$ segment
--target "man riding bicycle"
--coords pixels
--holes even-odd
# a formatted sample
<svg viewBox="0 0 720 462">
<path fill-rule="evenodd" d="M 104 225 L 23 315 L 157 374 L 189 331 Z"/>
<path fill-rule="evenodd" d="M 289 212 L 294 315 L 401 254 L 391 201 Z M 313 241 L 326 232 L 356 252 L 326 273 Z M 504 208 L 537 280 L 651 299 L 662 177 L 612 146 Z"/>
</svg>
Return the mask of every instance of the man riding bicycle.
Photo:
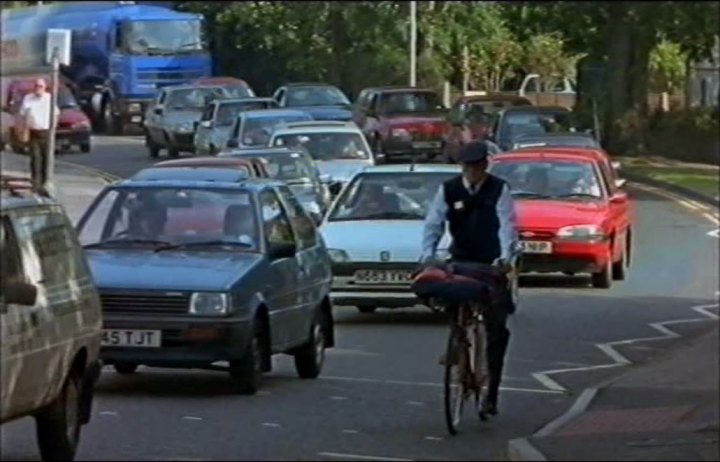
<svg viewBox="0 0 720 462">
<path fill-rule="evenodd" d="M 511 260 L 515 257 L 518 242 L 514 204 L 508 185 L 499 178 L 487 173 L 489 148 L 485 141 L 473 141 L 463 146 L 458 156 L 458 160 L 462 167 L 462 174 L 441 184 L 425 218 L 422 261 L 426 263 L 434 260 L 438 244 L 443 236 L 447 221 L 452 239 L 450 249 L 451 261 L 498 265 L 505 270 L 509 269 Z M 505 302 L 489 307 L 484 319 L 487 335 L 487 357 L 489 373 L 488 391 L 481 410 L 490 415 L 497 415 L 497 404 L 505 353 L 509 341 L 510 333 L 506 326 L 507 316 L 515 310 L 509 287 L 505 287 L 506 294 L 502 298 Z"/>
</svg>

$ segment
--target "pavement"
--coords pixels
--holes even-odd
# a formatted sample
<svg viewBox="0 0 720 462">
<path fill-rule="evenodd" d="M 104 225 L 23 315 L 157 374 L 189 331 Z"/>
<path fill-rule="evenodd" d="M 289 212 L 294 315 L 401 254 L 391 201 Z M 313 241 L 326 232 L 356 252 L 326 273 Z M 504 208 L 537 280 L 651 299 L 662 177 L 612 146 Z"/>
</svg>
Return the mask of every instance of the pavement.
<svg viewBox="0 0 720 462">
<path fill-rule="evenodd" d="M 328 351 L 323 373 L 317 380 L 300 380 L 295 373 L 291 357 L 281 355 L 273 358 L 273 367 L 257 396 L 235 395 L 224 373 L 201 370 L 170 370 L 142 367 L 132 376 L 122 376 L 106 367 L 96 388 L 96 400 L 90 424 L 84 428 L 77 460 L 508 460 L 508 441 L 528 437 L 573 407 L 580 395 L 589 403 L 587 391 L 636 369 L 635 364 L 655 364 L 717 329 L 718 280 L 720 276 L 717 226 L 695 207 L 684 206 L 671 197 L 630 185 L 634 208 L 636 244 L 628 280 L 615 282 L 610 290 L 592 289 L 587 277 L 523 277 L 521 309 L 510 319 L 511 339 L 500 399 L 500 415 L 485 424 L 467 414 L 459 436 L 447 436 L 442 409 L 442 368 L 436 363 L 447 339 L 447 325 L 427 309 L 379 310 L 373 314 L 361 314 L 350 308 L 335 308 L 337 347 Z M 97 137 L 91 154 L 62 155 L 58 160 L 80 164 L 124 177 L 152 164 L 139 137 Z M 0 426 L 0 460 L 26 461 L 39 459 L 31 417 Z M 683 406 L 669 399 L 673 391 L 648 404 L 637 398 L 627 403 L 654 408 Z M 696 360 L 701 371 L 706 358 L 697 355 L 685 360 L 676 375 L 686 374 Z M 91 183 L 99 189 L 102 179 L 76 178 L 89 198 Z M 61 200 L 78 209 L 83 208 L 75 193 L 65 193 Z M 59 196 L 76 182 L 59 180 Z M 647 393 L 639 383 L 632 388 L 640 395 Z M 592 405 L 603 404 L 604 389 Z M 709 393 L 696 390 L 695 396 L 707 397 Z M 717 362 L 717 349 L 709 354 Z"/>
</svg>

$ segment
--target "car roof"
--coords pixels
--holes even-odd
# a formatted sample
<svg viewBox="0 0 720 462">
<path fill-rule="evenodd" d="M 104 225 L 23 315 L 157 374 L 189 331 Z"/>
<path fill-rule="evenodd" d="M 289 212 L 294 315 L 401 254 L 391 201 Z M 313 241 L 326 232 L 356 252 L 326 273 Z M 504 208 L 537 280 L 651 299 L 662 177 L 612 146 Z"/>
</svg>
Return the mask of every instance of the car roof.
<svg viewBox="0 0 720 462">
<path fill-rule="evenodd" d="M 536 146 L 534 147 L 530 146 L 510 151 L 511 152 L 542 152 L 547 153 L 570 154 L 582 155 L 585 156 L 592 155 L 598 158 L 609 158 L 609 154 L 601 148 L 570 146 Z"/>
<path fill-rule="evenodd" d="M 205 157 L 194 157 L 182 159 L 177 159 L 160 162 L 150 168 L 188 167 L 214 167 L 225 168 L 224 166 L 230 168 L 237 166 L 252 167 L 253 165 L 250 159 L 234 157 L 203 156 Z"/>
<path fill-rule="evenodd" d="M 458 165 L 442 164 L 386 164 L 384 165 L 368 166 L 358 173 L 411 173 L 460 173 L 462 168 Z"/>
<path fill-rule="evenodd" d="M 291 126 L 287 125 L 282 125 L 273 131 L 273 136 L 281 134 L 306 133 L 362 133 L 359 127 L 348 125 L 336 126 L 332 125 L 306 126 Z"/>
<path fill-rule="evenodd" d="M 503 110 L 504 113 L 518 112 L 533 113 L 558 112 L 571 113 L 570 109 L 560 106 L 515 106 L 511 107 L 508 107 Z"/>
<path fill-rule="evenodd" d="M 471 103 L 479 103 L 486 102 L 490 103 L 495 102 L 507 102 L 528 103 L 523 106 L 532 106 L 532 102 L 525 97 L 520 96 L 516 95 L 474 95 L 472 96 L 462 96 L 458 98 L 456 102 Z"/>
<path fill-rule="evenodd" d="M 164 86 L 158 90 L 168 90 L 172 91 L 181 90 L 190 90 L 202 88 L 225 90 L 226 89 L 222 85 L 210 84 L 190 85 L 192 84 L 182 84 L 178 85 L 174 85 Z"/>
<path fill-rule="evenodd" d="M 195 84 L 226 85 L 235 85 L 245 87 L 249 86 L 244 80 L 233 77 L 227 76 L 222 76 L 218 77 L 208 77 L 196 79 L 191 84 Z"/>
<path fill-rule="evenodd" d="M 355 123 L 351 121 L 344 121 L 322 120 L 314 120 L 310 121 L 306 121 L 290 122 L 283 125 L 284 129 L 298 128 L 315 127 L 358 127 Z"/>
<path fill-rule="evenodd" d="M 245 97 L 243 98 L 238 98 L 218 99 L 213 101 L 214 103 L 223 104 L 242 103 L 263 102 L 274 101 L 274 98 L 264 97 Z"/>
<path fill-rule="evenodd" d="M 239 116 L 247 118 L 267 118 L 283 116 L 310 116 L 307 112 L 298 110 L 286 109 L 260 109 L 256 110 L 243 111 Z"/>
<path fill-rule="evenodd" d="M 544 161 L 575 161 L 583 163 L 590 163 L 599 160 L 596 155 L 588 156 L 586 152 L 582 152 L 582 148 L 574 152 L 572 151 L 561 152 L 563 151 L 556 151 L 552 148 L 548 149 L 540 148 L 529 148 L 526 149 L 508 152 L 504 153 L 493 158 L 493 163 L 501 163 L 507 161 L 535 161 L 539 160 Z"/>
<path fill-rule="evenodd" d="M 336 86 L 328 83 L 316 82 L 294 82 L 292 83 L 288 83 L 284 85 L 284 86 L 288 88 L 299 87 L 322 86 L 329 87 L 334 87 Z"/>
<path fill-rule="evenodd" d="M 223 157 L 233 158 L 260 157 L 289 156 L 298 154 L 312 160 L 311 155 L 301 148 L 279 147 L 281 148 L 255 149 L 247 149 L 235 150 L 225 153 Z"/>
<path fill-rule="evenodd" d="M 176 188 L 199 189 L 235 189 L 247 191 L 260 191 L 268 187 L 277 187 L 285 184 L 281 181 L 266 178 L 240 177 L 239 170 L 202 168 L 159 168 L 154 170 L 166 174 L 164 178 L 155 179 L 150 176 L 146 178 L 138 178 L 132 177 L 107 187 L 110 188 L 123 188 L 128 187 L 151 188 Z M 187 176 L 196 175 L 195 179 L 181 179 L 177 177 L 178 170 L 187 170 L 191 172 Z M 155 176 L 155 172 L 149 175 Z"/>
<path fill-rule="evenodd" d="M 237 182 L 248 178 L 248 174 L 238 169 L 224 168 L 180 166 L 170 167 L 152 167 L 141 170 L 130 178 L 131 181 L 161 181 L 166 180 L 189 181 L 224 182 Z"/>
</svg>

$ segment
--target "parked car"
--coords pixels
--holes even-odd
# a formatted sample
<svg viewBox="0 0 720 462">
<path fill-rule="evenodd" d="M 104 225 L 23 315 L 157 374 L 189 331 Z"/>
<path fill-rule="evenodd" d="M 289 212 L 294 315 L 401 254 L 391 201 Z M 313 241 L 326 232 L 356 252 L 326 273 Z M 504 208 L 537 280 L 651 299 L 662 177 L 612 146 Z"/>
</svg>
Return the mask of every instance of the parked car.
<svg viewBox="0 0 720 462">
<path fill-rule="evenodd" d="M 376 163 L 375 156 L 359 128 L 353 123 L 326 125 L 312 125 L 308 123 L 295 123 L 278 127 L 273 133 L 269 145 L 275 147 L 287 146 L 292 147 L 302 147 L 307 151 L 315 162 L 319 171 L 333 185 L 333 190 L 338 191 L 346 184 L 355 172 Z"/>
<path fill-rule="evenodd" d="M 396 88 L 383 87 L 363 90 L 360 94 L 356 103 L 354 120 L 366 136 L 374 152 L 385 154 L 386 160 L 407 159 L 417 156 L 431 160 L 442 155 L 442 138 L 446 111 L 436 92 L 425 89 L 398 87 Z"/>
<path fill-rule="evenodd" d="M 58 97 L 57 101 L 60 112 L 58 116 L 58 123 L 56 133 L 56 146 L 58 151 L 68 150 L 75 145 L 81 152 L 87 153 L 91 151 L 91 122 L 81 109 L 77 101 L 67 86 L 59 81 Z M 13 115 L 12 128 L 9 134 L 9 142 L 15 152 L 21 153 L 27 150 L 26 144 L 21 142 L 19 136 L 19 112 L 24 96 L 34 91 L 34 85 L 36 78 L 21 78 L 13 79 L 8 86 L 5 112 Z M 50 77 L 44 77 L 46 84 L 50 89 Z"/>
<path fill-rule="evenodd" d="M 238 172 L 228 169 L 195 169 L 187 179 L 128 180 L 106 187 L 79 221 L 78 230 L 99 289 L 104 313 L 106 334 L 100 357 L 122 374 L 132 374 L 139 365 L 182 368 L 217 368 L 213 363 L 227 361 L 230 378 L 239 392 L 253 394 L 259 389 L 262 373 L 272 370 L 271 354 L 291 353 L 300 378 L 316 378 L 322 369 L 325 349 L 334 345 L 334 331 L 330 298 L 331 271 L 328 253 L 312 221 L 287 186 L 275 181 L 256 179 L 237 181 Z"/>
<path fill-rule="evenodd" d="M 195 123 L 199 121 L 206 106 L 215 99 L 225 99 L 231 97 L 227 90 L 219 86 L 200 86 L 180 85 L 163 87 L 149 106 L 144 120 L 145 130 L 145 141 L 151 158 L 158 158 L 161 149 L 167 149 L 170 157 L 177 158 L 181 152 L 195 152 L 194 139 Z"/>
<path fill-rule="evenodd" d="M 314 120 L 309 114 L 303 111 L 290 110 L 286 109 L 267 109 L 265 110 L 258 110 L 244 111 L 239 114 L 234 124 L 228 141 L 226 147 L 230 149 L 241 148 L 255 148 L 267 146 L 273 132 L 278 125 L 293 122 Z"/>
<path fill-rule="evenodd" d="M 321 176 L 317 168 L 309 154 L 301 148 L 294 148 L 282 147 L 280 148 L 267 148 L 235 150 L 223 153 L 217 159 L 249 160 L 262 161 L 265 168 L 271 178 L 285 182 L 297 197 L 307 212 L 318 224 L 330 203 L 329 178 Z"/>
<path fill-rule="evenodd" d="M 426 212 L 440 185 L 460 173 L 459 166 L 441 165 L 385 165 L 366 168 L 355 175 L 333 203 L 322 223 L 320 228 L 333 262 L 333 274 L 332 297 L 334 304 L 340 306 L 356 306 L 361 313 L 371 313 L 379 307 L 389 308 L 410 307 L 417 305 L 419 301 L 410 289 L 411 275 L 416 268 L 422 252 L 421 243 Z M 445 258 L 451 238 L 446 234 L 440 242 L 438 257 Z"/>
<path fill-rule="evenodd" d="M 277 107 L 276 101 L 271 98 L 241 98 L 235 99 L 216 100 L 210 103 L 205 109 L 196 128 L 194 137 L 195 153 L 199 155 L 216 155 L 228 143 L 233 126 L 240 112 L 249 110 L 270 109 Z"/>
<path fill-rule="evenodd" d="M 99 354 L 102 331 L 102 315 L 99 297 L 74 228 L 61 205 L 42 192 L 32 192 L 29 180 L 2 176 L 2 188 L 0 240 L 2 260 L 0 271 L 0 321 L 2 335 L 0 339 L 1 392 L 0 424 L 27 416 L 35 417 L 37 439 L 42 459 L 46 461 L 74 460 L 82 425 L 89 423 L 92 413 L 93 391 L 100 372 Z"/>
<path fill-rule="evenodd" d="M 300 110 L 308 113 L 316 120 L 330 120 L 347 121 L 352 120 L 351 102 L 341 90 L 334 86 L 322 83 L 291 83 L 278 88 L 273 96 L 281 108 Z"/>
<path fill-rule="evenodd" d="M 505 109 L 498 114 L 491 132 L 493 141 L 504 151 L 511 150 L 515 139 L 521 136 L 536 135 L 543 135 L 554 132 L 567 132 L 575 128 L 571 111 L 565 107 L 543 106 L 530 106 L 526 107 L 513 107 Z"/>
<path fill-rule="evenodd" d="M 249 178 L 271 178 L 266 167 L 267 162 L 260 158 L 218 157 L 197 157 L 195 158 L 169 160 L 155 164 L 152 168 L 226 168 L 243 171 Z M 132 178 L 138 178 L 137 174 Z"/>
<path fill-rule="evenodd" d="M 527 98 L 509 95 L 475 95 L 460 97 L 451 108 L 446 118 L 443 136 L 443 158 L 449 162 L 455 162 L 457 153 L 465 143 L 478 139 L 484 139 L 489 133 L 495 118 L 502 109 L 509 107 L 531 106 L 531 102 Z"/>
<path fill-rule="evenodd" d="M 633 237 L 631 206 L 627 193 L 619 189 L 613 182 L 610 171 L 597 158 L 581 153 L 547 151 L 540 148 L 533 151 L 512 152 L 496 157 L 490 168 L 493 174 L 509 182 L 517 207 L 519 233 L 523 247 L 522 272 L 561 272 L 566 274 L 591 273 L 593 287 L 609 288 L 614 280 L 622 280 L 626 277 L 632 255 Z"/>
<path fill-rule="evenodd" d="M 530 147 L 569 147 L 592 148 L 601 149 L 601 145 L 592 134 L 584 132 L 562 132 L 558 133 L 548 133 L 541 135 L 521 135 L 514 139 L 512 150 Z"/>
<path fill-rule="evenodd" d="M 221 86 L 227 90 L 230 98 L 251 98 L 256 96 L 251 87 L 244 80 L 233 77 L 224 77 L 209 77 L 197 79 L 188 84 L 192 86 Z"/>
</svg>

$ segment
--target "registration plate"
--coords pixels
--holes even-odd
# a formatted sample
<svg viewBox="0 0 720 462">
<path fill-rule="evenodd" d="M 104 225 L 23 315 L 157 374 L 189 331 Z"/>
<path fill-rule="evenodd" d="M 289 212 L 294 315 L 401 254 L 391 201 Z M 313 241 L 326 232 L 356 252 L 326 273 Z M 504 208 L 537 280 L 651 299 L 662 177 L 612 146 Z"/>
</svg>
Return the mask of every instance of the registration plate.
<svg viewBox="0 0 720 462">
<path fill-rule="evenodd" d="M 150 348 L 156 348 L 161 346 L 161 331 L 157 330 L 125 330 L 107 329 L 103 330 L 102 343 L 103 346 L 116 346 L 127 347 Z"/>
<path fill-rule="evenodd" d="M 412 273 L 410 271 L 388 270 L 361 270 L 355 272 L 354 281 L 359 284 L 391 284 L 406 283 L 410 282 Z"/>
<path fill-rule="evenodd" d="M 553 250 L 552 242 L 546 241 L 521 241 L 522 248 L 524 253 L 533 254 L 551 254 Z"/>
<path fill-rule="evenodd" d="M 438 149 L 441 147 L 441 143 L 438 141 L 419 141 L 417 142 L 413 142 L 412 144 L 413 148 L 418 149 Z"/>
</svg>

